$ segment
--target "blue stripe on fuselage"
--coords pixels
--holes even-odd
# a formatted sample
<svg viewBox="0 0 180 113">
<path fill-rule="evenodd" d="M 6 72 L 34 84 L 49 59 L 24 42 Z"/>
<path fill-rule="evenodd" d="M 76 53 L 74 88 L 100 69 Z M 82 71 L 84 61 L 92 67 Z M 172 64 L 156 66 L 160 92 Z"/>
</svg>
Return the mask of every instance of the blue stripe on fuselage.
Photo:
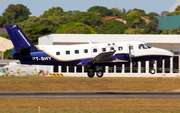
<svg viewBox="0 0 180 113">
<path fill-rule="evenodd" d="M 88 61 L 92 59 L 93 59 L 93 57 L 91 58 L 78 59 L 70 60 L 64 60 L 64 61 L 53 56 L 45 51 L 38 50 L 40 51 L 32 52 L 31 52 L 29 56 L 22 56 L 18 57 L 14 56 L 14 59 L 18 59 L 22 61 L 23 64 L 28 64 L 51 65 L 77 65 L 77 64 L 86 60 L 88 60 Z M 122 54 L 116 54 L 113 56 L 112 56 L 110 60 L 100 63 L 96 63 L 93 65 L 103 65 L 101 64 L 105 65 L 120 64 L 125 63 L 129 61 L 129 54 L 125 53 L 120 53 Z M 161 59 L 170 58 L 169 56 L 155 55 L 145 55 L 147 56 L 142 56 L 134 57 L 132 58 L 133 62 L 146 60 L 150 60 L 154 59 L 156 60 Z M 114 62 L 112 61 L 115 60 L 117 59 L 120 61 Z"/>
</svg>

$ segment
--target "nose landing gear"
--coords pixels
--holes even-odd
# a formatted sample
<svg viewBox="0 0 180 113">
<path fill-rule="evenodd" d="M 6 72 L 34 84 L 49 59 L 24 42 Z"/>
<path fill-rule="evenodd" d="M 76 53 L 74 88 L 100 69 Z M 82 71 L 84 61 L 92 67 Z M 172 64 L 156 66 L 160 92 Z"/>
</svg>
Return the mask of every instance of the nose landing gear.
<svg viewBox="0 0 180 113">
<path fill-rule="evenodd" d="M 150 70 L 151 75 L 152 74 L 155 74 L 156 72 L 154 68 L 155 62 L 156 64 L 155 60 L 152 61 L 153 69 Z"/>
<path fill-rule="evenodd" d="M 155 74 L 155 69 L 151 69 L 150 72 L 151 74 Z"/>
</svg>

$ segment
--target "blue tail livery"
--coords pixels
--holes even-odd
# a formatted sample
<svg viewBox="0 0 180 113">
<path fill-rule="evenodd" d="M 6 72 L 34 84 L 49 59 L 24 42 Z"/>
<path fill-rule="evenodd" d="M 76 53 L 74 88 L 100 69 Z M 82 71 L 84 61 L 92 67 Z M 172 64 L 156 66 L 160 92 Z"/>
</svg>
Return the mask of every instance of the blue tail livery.
<svg viewBox="0 0 180 113">
<path fill-rule="evenodd" d="M 152 61 L 157 60 L 159 60 L 172 57 L 173 53 L 164 49 L 153 47 L 147 43 L 142 41 L 124 41 L 118 42 L 96 43 L 85 44 L 65 45 L 33 45 L 18 26 L 16 25 L 7 25 L 5 26 L 13 44 L 15 48 L 14 52 L 10 52 L 13 53 L 13 58 L 16 59 L 20 60 L 22 64 L 26 64 L 49 65 L 53 65 L 76 66 L 88 66 L 89 68 L 87 74 L 90 78 L 94 77 L 94 76 L 96 72 L 97 77 L 102 77 L 104 72 L 103 70 L 103 66 L 109 66 L 127 63 L 132 62 L 152 60 Z M 153 74 L 155 73 L 155 68 L 150 71 L 152 75 Z"/>
<path fill-rule="evenodd" d="M 22 31 L 17 25 L 7 25 L 5 26 L 8 33 L 12 41 L 16 51 L 20 49 L 21 48 L 30 48 L 30 51 L 37 51 L 38 49 L 33 45 Z"/>
</svg>

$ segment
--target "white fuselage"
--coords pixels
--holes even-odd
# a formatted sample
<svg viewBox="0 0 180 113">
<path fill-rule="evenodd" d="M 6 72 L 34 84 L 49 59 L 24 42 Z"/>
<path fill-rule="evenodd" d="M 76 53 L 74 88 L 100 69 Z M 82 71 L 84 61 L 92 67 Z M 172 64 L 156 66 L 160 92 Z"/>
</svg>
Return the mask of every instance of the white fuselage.
<svg viewBox="0 0 180 113">
<path fill-rule="evenodd" d="M 38 49 L 43 50 L 57 59 L 63 61 L 70 61 L 80 59 L 88 58 L 92 58 L 103 52 L 107 52 L 111 51 L 116 50 L 115 54 L 128 53 L 132 54 L 135 59 L 135 57 L 146 56 L 151 56 L 155 55 L 164 56 L 173 56 L 173 53 L 164 49 L 163 49 L 152 47 L 146 43 L 141 41 L 125 41 L 121 42 L 117 42 L 101 43 L 84 44 L 70 45 L 51 45 L 53 46 L 45 45 L 38 45 Z M 131 46 L 131 48 L 129 51 L 129 46 Z"/>
</svg>

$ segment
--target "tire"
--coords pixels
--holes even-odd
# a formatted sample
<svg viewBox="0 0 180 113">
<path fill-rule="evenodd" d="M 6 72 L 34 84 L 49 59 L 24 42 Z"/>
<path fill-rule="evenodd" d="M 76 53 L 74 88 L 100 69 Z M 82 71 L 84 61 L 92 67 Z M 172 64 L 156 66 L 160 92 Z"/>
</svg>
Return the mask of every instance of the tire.
<svg viewBox="0 0 180 113">
<path fill-rule="evenodd" d="M 91 69 L 90 69 L 87 74 L 89 78 L 93 78 L 94 76 L 95 75 L 93 70 Z"/>
<path fill-rule="evenodd" d="M 150 73 L 153 74 L 155 74 L 155 69 L 151 69 Z"/>
<path fill-rule="evenodd" d="M 103 77 L 103 73 L 104 74 L 102 70 L 98 70 L 96 73 L 97 77 Z"/>
</svg>

